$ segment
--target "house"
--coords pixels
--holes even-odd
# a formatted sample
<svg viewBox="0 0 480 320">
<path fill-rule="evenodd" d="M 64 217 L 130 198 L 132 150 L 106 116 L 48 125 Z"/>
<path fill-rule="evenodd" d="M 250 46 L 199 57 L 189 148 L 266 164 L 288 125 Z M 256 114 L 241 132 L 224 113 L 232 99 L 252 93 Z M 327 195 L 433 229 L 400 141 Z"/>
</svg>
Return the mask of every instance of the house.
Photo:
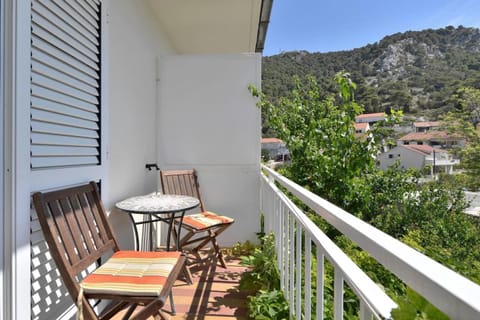
<svg viewBox="0 0 480 320">
<path fill-rule="evenodd" d="M 231 246 L 239 241 L 254 240 L 259 229 L 260 113 L 247 87 L 251 83 L 259 88 L 261 79 L 261 57 L 273 0 L 212 0 L 190 1 L 164 0 L 80 0 L 76 1 L 2 0 L 0 9 L 1 113 L 0 129 L 3 141 L 0 157 L 2 164 L 0 193 L 1 197 L 0 229 L 0 319 L 68 319 L 75 310 L 60 281 L 30 202 L 31 193 L 74 185 L 94 180 L 99 182 L 103 199 L 122 248 L 133 248 L 133 234 L 128 215 L 114 209 L 114 203 L 131 196 L 149 193 L 159 187 L 159 172 L 146 170 L 146 164 L 156 163 L 162 169 L 195 167 L 198 171 L 209 208 L 236 218 L 235 228 L 223 235 L 221 242 Z"/>
<path fill-rule="evenodd" d="M 235 225 L 221 236 L 221 244 L 230 245 L 247 240 L 255 241 L 260 227 L 260 212 L 267 212 L 265 221 L 266 231 L 277 230 L 281 267 L 283 288 L 296 313 L 311 306 L 311 298 L 304 299 L 294 292 L 303 282 L 312 285 L 311 264 L 301 262 L 302 254 L 319 253 L 315 261 L 329 260 L 335 271 L 335 318 L 342 318 L 343 283 L 355 289 L 363 319 L 375 314 L 387 319 L 396 304 L 307 218 L 292 205 L 299 202 L 320 214 L 404 281 L 454 319 L 478 319 L 480 315 L 480 287 L 405 245 L 288 180 L 260 164 L 261 116 L 254 99 L 247 89 L 248 84 L 261 85 L 261 56 L 273 0 L 110 0 L 43 1 L 37 0 L 3 0 L 0 4 L 1 128 L 3 140 L 0 157 L 2 164 L 0 191 L 0 320 L 16 320 L 71 319 L 76 310 L 61 282 L 31 205 L 31 193 L 81 184 L 91 180 L 98 182 L 109 219 L 123 249 L 134 248 L 134 235 L 128 215 L 115 209 L 115 203 L 131 196 L 149 193 L 159 188 L 159 173 L 146 167 L 156 163 L 161 169 L 196 168 L 201 180 L 203 198 L 209 209 L 235 218 Z M 298 198 L 294 202 L 273 183 L 273 179 Z M 312 240 L 303 242 L 302 235 L 315 240 L 316 250 L 312 250 Z M 269 181 L 261 174 L 262 170 L 269 172 Z M 323 264 L 317 263 L 319 272 L 323 272 Z M 324 297 L 318 295 L 318 307 Z"/>
<path fill-rule="evenodd" d="M 405 135 L 400 138 L 397 142 L 398 145 L 426 145 L 445 148 L 449 148 L 457 146 L 462 146 L 465 144 L 465 140 L 458 136 L 449 133 L 445 131 L 435 130 L 427 130 L 429 131 L 417 132 L 412 132 Z"/>
<path fill-rule="evenodd" d="M 358 134 L 363 134 L 370 130 L 370 126 L 368 122 L 364 122 L 360 123 L 354 123 L 355 133 Z"/>
<path fill-rule="evenodd" d="M 384 121 L 386 118 L 386 114 L 383 112 L 379 112 L 381 113 L 375 113 L 361 114 L 355 117 L 355 122 L 358 123 L 368 123 L 371 125 L 375 123 L 380 121 Z"/>
<path fill-rule="evenodd" d="M 262 152 L 264 152 L 268 154 L 269 159 L 271 159 L 275 161 L 284 161 L 289 158 L 289 152 L 286 146 L 285 142 L 280 139 L 276 138 L 262 138 L 261 141 L 261 148 Z"/>
<path fill-rule="evenodd" d="M 435 130 L 441 127 L 442 123 L 441 121 L 423 121 L 419 122 L 414 122 L 413 124 L 414 132 L 426 132 L 430 130 Z"/>
<path fill-rule="evenodd" d="M 426 145 L 399 145 L 378 156 L 378 160 L 380 164 L 380 168 L 384 170 L 398 162 L 401 169 L 409 168 L 422 169 L 428 165 L 431 169 L 431 174 L 439 172 L 443 172 L 447 174 L 452 174 L 454 165 L 458 165 L 460 161 L 455 159 L 445 150 L 436 148 Z"/>
</svg>

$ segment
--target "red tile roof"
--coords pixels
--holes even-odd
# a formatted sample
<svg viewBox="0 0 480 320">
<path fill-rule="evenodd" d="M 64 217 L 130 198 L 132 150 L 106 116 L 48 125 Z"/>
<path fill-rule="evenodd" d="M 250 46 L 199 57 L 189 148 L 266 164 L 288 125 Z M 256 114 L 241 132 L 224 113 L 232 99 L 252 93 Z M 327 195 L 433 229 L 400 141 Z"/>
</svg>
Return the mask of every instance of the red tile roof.
<svg viewBox="0 0 480 320">
<path fill-rule="evenodd" d="M 367 123 L 354 123 L 354 126 L 356 130 L 364 130 L 368 128 L 369 124 Z"/>
<path fill-rule="evenodd" d="M 413 126 L 418 128 L 433 127 L 440 127 L 442 123 L 439 121 L 426 121 L 424 122 L 415 122 L 414 121 Z"/>
<path fill-rule="evenodd" d="M 373 113 L 361 114 L 356 116 L 356 119 L 363 119 L 373 117 L 383 117 L 387 115 L 383 112 L 380 113 Z"/>
<path fill-rule="evenodd" d="M 264 143 L 284 143 L 281 139 L 275 138 L 262 138 L 261 141 L 262 145 Z"/>
<path fill-rule="evenodd" d="M 431 154 L 434 150 L 436 153 L 445 152 L 446 152 L 446 150 L 435 148 L 432 147 L 427 145 L 401 145 L 401 147 L 403 147 L 413 151 L 421 153 L 427 155 Z"/>
<path fill-rule="evenodd" d="M 434 131 L 420 132 L 412 132 L 404 136 L 399 139 L 401 141 L 422 141 L 437 140 L 458 139 L 458 138 L 448 134 L 448 133 L 444 131 L 440 131 L 432 130 Z"/>
</svg>

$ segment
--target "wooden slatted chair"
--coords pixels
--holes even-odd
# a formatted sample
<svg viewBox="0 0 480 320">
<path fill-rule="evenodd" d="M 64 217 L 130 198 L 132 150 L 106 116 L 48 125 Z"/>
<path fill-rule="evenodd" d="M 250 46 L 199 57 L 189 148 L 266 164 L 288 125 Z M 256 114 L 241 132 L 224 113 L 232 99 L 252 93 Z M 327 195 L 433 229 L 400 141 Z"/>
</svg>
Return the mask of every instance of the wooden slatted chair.
<svg viewBox="0 0 480 320">
<path fill-rule="evenodd" d="M 213 244 L 214 253 L 223 268 L 226 268 L 226 264 L 217 241 L 217 237 L 231 225 L 234 223 L 234 219 L 226 216 L 222 216 L 206 210 L 200 194 L 198 179 L 196 170 L 191 169 L 187 170 L 161 170 L 160 174 L 162 186 L 162 190 L 164 194 L 173 194 L 193 196 L 199 199 L 201 212 L 199 213 L 187 215 L 183 218 L 182 229 L 186 229 L 186 234 L 180 238 L 180 249 L 190 245 L 193 247 L 192 250 L 199 258 L 198 251 L 203 248 L 209 243 Z M 178 236 L 174 232 L 174 237 Z M 176 223 L 180 223 L 177 219 Z"/>
<path fill-rule="evenodd" d="M 70 296 L 76 301 L 79 311 L 76 318 L 85 319 L 109 319 L 122 309 L 130 306 L 123 318 L 126 319 L 132 315 L 131 319 L 140 320 L 152 316 L 156 319 L 168 319 L 167 315 L 161 311 L 176 279 L 185 262 L 185 256 L 179 252 L 153 252 L 121 251 L 108 220 L 95 181 L 89 184 L 45 193 L 38 192 L 33 195 L 33 201 L 43 232 L 51 253 Z M 113 304 L 98 317 L 89 301 L 91 299 L 112 300 Z M 81 275 L 85 275 L 85 271 L 93 266 L 103 257 L 114 254 L 103 264 L 80 281 Z M 145 306 L 133 314 L 138 304 Z"/>
</svg>

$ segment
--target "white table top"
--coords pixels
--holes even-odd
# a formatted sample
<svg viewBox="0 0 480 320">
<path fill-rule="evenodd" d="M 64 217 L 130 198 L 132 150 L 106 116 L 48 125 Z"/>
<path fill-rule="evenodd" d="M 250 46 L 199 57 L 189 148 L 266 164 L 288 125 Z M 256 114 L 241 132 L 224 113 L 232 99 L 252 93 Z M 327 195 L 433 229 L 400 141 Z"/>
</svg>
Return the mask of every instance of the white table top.
<svg viewBox="0 0 480 320">
<path fill-rule="evenodd" d="M 193 197 L 181 195 L 166 195 L 156 192 L 146 195 L 132 197 L 116 203 L 116 207 L 121 210 L 131 213 L 141 213 L 145 214 L 160 213 L 169 213 L 187 210 L 197 207 L 199 204 L 199 200 Z"/>
</svg>

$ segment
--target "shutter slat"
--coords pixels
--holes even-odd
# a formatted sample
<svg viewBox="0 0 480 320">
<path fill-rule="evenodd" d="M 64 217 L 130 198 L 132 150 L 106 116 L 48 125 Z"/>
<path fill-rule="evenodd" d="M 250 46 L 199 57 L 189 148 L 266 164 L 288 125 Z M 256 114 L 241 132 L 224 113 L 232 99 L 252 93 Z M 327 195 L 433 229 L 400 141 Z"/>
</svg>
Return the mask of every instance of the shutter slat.
<svg viewBox="0 0 480 320">
<path fill-rule="evenodd" d="M 98 92 L 97 88 L 91 86 L 85 83 L 74 78 L 67 74 L 54 69 L 47 65 L 38 62 L 32 59 L 32 71 L 67 85 L 91 95 L 97 96 Z"/>
<path fill-rule="evenodd" d="M 98 140 L 93 138 L 73 137 L 68 136 L 51 134 L 39 133 L 33 133 L 31 137 L 32 145 L 38 145 L 42 144 L 47 145 L 75 146 L 98 147 L 99 145 Z"/>
<path fill-rule="evenodd" d="M 94 165 L 98 164 L 99 160 L 98 157 L 33 157 L 32 160 L 32 168 L 37 169 L 56 167 L 68 167 L 75 166 Z"/>
<path fill-rule="evenodd" d="M 94 29 L 90 31 L 77 21 L 70 16 L 67 11 L 62 8 L 53 1 L 49 0 L 41 0 L 37 2 L 40 2 L 46 8 L 53 13 L 60 19 L 77 31 L 80 34 L 87 38 L 92 43 L 97 47 L 99 46 L 98 32 Z"/>
<path fill-rule="evenodd" d="M 32 47 L 33 49 L 32 56 L 35 60 L 44 62 L 45 64 L 59 68 L 62 72 L 67 73 L 78 79 L 83 81 L 95 87 L 98 87 L 98 83 L 99 75 L 98 71 L 83 64 L 79 64 L 78 60 L 77 60 L 40 38 L 33 36 L 32 39 Z"/>
<path fill-rule="evenodd" d="M 76 118 L 46 111 L 40 110 L 32 109 L 31 116 L 32 120 L 37 121 L 49 122 L 50 123 L 79 128 L 90 130 L 98 130 L 99 128 L 98 123 L 91 121 Z"/>
<path fill-rule="evenodd" d="M 79 18 L 81 17 L 82 18 L 95 29 L 98 29 L 98 21 L 92 17 L 74 0 L 64 0 L 76 13 Z"/>
<path fill-rule="evenodd" d="M 54 91 L 36 85 L 32 85 L 32 96 L 37 97 L 43 98 L 47 100 L 53 101 L 58 103 L 63 104 L 80 109 L 96 113 L 98 113 L 98 106 L 94 104 L 88 103 Z"/>
<path fill-rule="evenodd" d="M 79 109 L 60 104 L 50 101 L 35 97 L 32 97 L 32 108 L 39 110 L 42 110 L 56 113 L 73 117 L 80 119 L 88 120 L 96 122 L 100 121 L 99 120 L 99 116 L 95 113 L 89 112 Z"/>
<path fill-rule="evenodd" d="M 92 9 L 88 3 L 88 1 L 76 1 L 76 3 L 82 7 L 84 11 L 88 13 L 90 17 L 94 19 L 94 20 L 98 20 L 98 16 L 96 11 Z M 97 24 L 98 26 L 98 23 Z"/>
<path fill-rule="evenodd" d="M 52 0 L 55 4 L 64 10 L 64 12 L 79 24 L 83 26 L 85 28 L 97 38 L 99 37 L 99 29 L 94 27 L 94 26 L 89 23 L 82 17 L 70 6 L 64 1 L 66 0 Z M 47 1 L 49 0 L 44 0 Z"/>
<path fill-rule="evenodd" d="M 99 8 L 98 4 L 100 4 L 96 1 L 92 0 L 87 0 L 84 2 L 88 3 L 89 6 L 98 13 L 100 9 Z"/>
<path fill-rule="evenodd" d="M 93 104 L 97 105 L 99 102 L 97 97 L 93 95 L 85 93 L 75 88 L 63 83 L 49 78 L 35 72 L 33 72 L 31 76 L 31 80 L 33 85 L 37 85 L 51 90 L 53 91 L 60 92 L 72 98 Z"/>
<path fill-rule="evenodd" d="M 86 45 L 75 38 L 63 30 L 62 31 L 62 26 L 56 26 L 46 19 L 39 15 L 34 13 L 32 16 L 32 25 L 40 28 L 40 29 L 46 33 L 42 33 L 43 37 L 50 39 L 58 44 L 62 44 L 61 48 L 69 48 L 88 58 L 94 62 L 98 62 L 98 52 L 96 53 L 89 49 Z M 33 33 L 37 34 L 40 32 L 39 29 L 35 29 Z"/>
<path fill-rule="evenodd" d="M 99 154 L 98 148 L 78 147 L 51 146 L 34 145 L 31 149 L 32 156 L 37 157 L 42 157 L 61 156 L 65 157 L 72 156 L 98 156 Z"/>
<path fill-rule="evenodd" d="M 78 61 L 90 67 L 95 70 L 98 70 L 98 66 L 97 62 L 98 58 L 91 59 L 75 49 L 64 42 L 59 40 L 51 34 L 35 23 L 32 23 L 32 35 L 44 40 L 60 50 L 73 57 Z"/>
<path fill-rule="evenodd" d="M 31 128 L 32 132 L 36 133 L 40 133 L 55 134 L 67 136 L 89 138 L 99 138 L 98 132 L 91 130 L 84 129 L 55 124 L 42 122 L 38 121 L 34 121 L 32 120 L 31 124 Z"/>
<path fill-rule="evenodd" d="M 67 34 L 69 38 L 73 39 L 80 45 L 87 48 L 95 55 L 99 53 L 98 43 L 95 42 L 95 38 L 91 38 L 85 37 L 85 35 L 79 32 L 64 20 L 60 17 L 56 15 L 44 5 L 37 2 L 33 2 L 32 7 L 32 11 L 34 14 L 34 16 L 41 16 L 50 23 L 44 26 L 53 25 L 57 27 L 53 30 L 58 30 L 62 31 L 62 34 Z M 93 42 L 90 40 L 94 40 Z"/>
</svg>

